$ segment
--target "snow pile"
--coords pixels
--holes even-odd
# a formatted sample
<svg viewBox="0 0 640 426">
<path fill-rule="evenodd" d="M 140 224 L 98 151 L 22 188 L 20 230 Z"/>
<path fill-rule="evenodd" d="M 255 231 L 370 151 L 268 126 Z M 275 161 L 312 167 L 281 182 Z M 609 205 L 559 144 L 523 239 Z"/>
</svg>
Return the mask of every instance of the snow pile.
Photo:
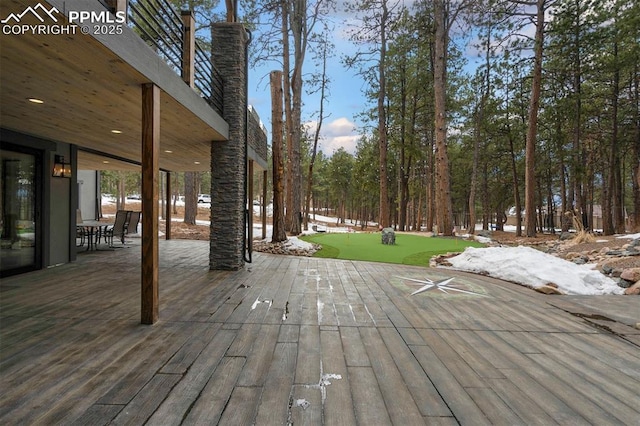
<svg viewBox="0 0 640 426">
<path fill-rule="evenodd" d="M 474 235 L 473 239 L 478 242 L 484 244 L 488 244 L 492 242 L 492 239 L 490 238 L 477 235 Z"/>
<path fill-rule="evenodd" d="M 293 236 L 289 236 L 287 240 L 282 243 L 285 248 L 291 249 L 310 250 L 314 250 L 314 244 L 310 243 Z"/>
<path fill-rule="evenodd" d="M 638 234 L 627 234 L 619 236 L 618 236 L 615 238 L 622 239 L 632 239 L 634 240 L 640 238 L 640 233 L 636 233 Z"/>
<path fill-rule="evenodd" d="M 622 294 L 624 290 L 617 285 L 613 280 L 592 269 L 587 265 L 577 265 L 573 263 L 528 247 L 511 247 L 467 248 L 462 254 L 448 259 L 455 269 L 484 274 L 501 279 L 536 288 L 541 287 L 550 283 L 556 284 L 561 291 L 568 294 L 587 295 Z"/>
</svg>

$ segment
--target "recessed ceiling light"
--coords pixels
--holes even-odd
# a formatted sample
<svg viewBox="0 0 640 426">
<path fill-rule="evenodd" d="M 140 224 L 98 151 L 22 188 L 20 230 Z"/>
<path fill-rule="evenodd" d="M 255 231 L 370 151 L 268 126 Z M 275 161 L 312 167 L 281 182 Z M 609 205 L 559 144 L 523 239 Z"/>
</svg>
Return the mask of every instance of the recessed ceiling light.
<svg viewBox="0 0 640 426">
<path fill-rule="evenodd" d="M 105 160 L 102 162 L 105 164 L 109 164 L 109 161 Z"/>
<path fill-rule="evenodd" d="M 168 153 L 173 153 L 173 151 L 171 150 L 166 150 L 163 152 Z"/>
<path fill-rule="evenodd" d="M 111 130 L 111 133 L 116 134 L 121 134 L 122 132 L 122 131 L 115 129 Z"/>
<path fill-rule="evenodd" d="M 34 103 L 39 104 L 43 104 L 44 102 L 43 100 L 36 98 L 28 98 L 28 101 Z"/>
<path fill-rule="evenodd" d="M 195 161 L 194 164 L 200 164 L 200 162 L 199 161 Z"/>
</svg>

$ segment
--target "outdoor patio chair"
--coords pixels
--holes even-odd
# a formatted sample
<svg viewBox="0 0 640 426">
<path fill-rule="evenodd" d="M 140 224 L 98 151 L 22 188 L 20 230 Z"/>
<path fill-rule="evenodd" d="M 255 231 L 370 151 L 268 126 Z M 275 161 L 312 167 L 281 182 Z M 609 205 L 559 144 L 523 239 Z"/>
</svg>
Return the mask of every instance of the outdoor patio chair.
<svg viewBox="0 0 640 426">
<path fill-rule="evenodd" d="M 114 225 L 106 228 L 104 232 L 105 241 L 109 243 L 109 247 L 113 247 L 113 241 L 114 237 L 118 237 L 124 246 L 125 241 L 126 225 L 129 219 L 130 211 L 118 210 L 116 214 Z"/>
<path fill-rule="evenodd" d="M 139 233 L 137 231 L 138 225 L 140 221 L 141 213 L 140 211 L 131 211 L 129 215 L 129 218 L 126 229 L 126 234 L 135 234 Z"/>
<path fill-rule="evenodd" d="M 84 227 L 78 225 L 82 225 L 83 220 L 80 209 L 76 209 L 76 247 L 80 247 L 84 246 L 85 240 L 85 231 Z"/>
</svg>

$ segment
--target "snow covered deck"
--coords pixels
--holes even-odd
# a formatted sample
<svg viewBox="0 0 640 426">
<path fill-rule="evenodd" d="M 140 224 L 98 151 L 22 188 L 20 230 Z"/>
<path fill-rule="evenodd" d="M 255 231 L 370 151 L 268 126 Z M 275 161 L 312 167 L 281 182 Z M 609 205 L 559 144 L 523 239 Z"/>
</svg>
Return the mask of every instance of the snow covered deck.
<svg viewBox="0 0 640 426">
<path fill-rule="evenodd" d="M 140 247 L 82 254 L 76 263 L 5 279 L 0 284 L 0 423 L 5 424 L 222 424 L 226 425 L 323 424 L 411 425 L 420 424 L 636 424 L 640 416 L 640 331 L 631 326 L 640 321 L 639 298 L 631 296 L 549 296 L 491 278 L 437 269 L 254 253 L 254 263 L 237 272 L 208 271 L 208 242 L 173 240 L 160 242 L 160 321 L 152 326 L 140 325 Z"/>
</svg>

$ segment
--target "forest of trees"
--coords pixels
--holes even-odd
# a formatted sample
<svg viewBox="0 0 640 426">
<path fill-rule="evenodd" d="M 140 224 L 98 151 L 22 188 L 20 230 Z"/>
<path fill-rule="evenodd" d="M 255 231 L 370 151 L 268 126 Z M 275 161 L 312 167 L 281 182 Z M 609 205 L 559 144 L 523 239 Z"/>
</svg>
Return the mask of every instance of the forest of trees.
<svg viewBox="0 0 640 426">
<path fill-rule="evenodd" d="M 362 26 L 351 37 L 360 50 L 353 58 L 344 58 L 345 65 L 365 79 L 372 109 L 360 112 L 364 130 L 354 155 L 341 149 L 329 156 L 320 152 L 315 158 L 314 181 L 310 195 L 306 190 L 301 199 L 311 196 L 313 206 L 330 210 L 339 217 L 390 225 L 400 229 L 436 229 L 447 236 L 457 226 L 473 231 L 475 222 L 501 229 L 510 210 L 518 224 L 518 232 L 529 235 L 570 226 L 567 211 L 581 219 L 586 229 L 601 228 L 605 235 L 639 229 L 640 221 L 640 5 L 635 0 L 487 0 L 483 1 L 447 0 L 418 1 L 407 7 L 404 2 L 380 0 L 348 1 L 350 11 L 362 18 Z M 478 51 L 478 62 L 472 75 L 464 58 L 465 48 Z M 305 162 L 312 157 L 313 135 L 308 135 L 307 152 L 299 161 Z M 301 1 L 274 2 L 284 8 Z M 309 16 L 318 7 L 308 2 Z M 294 175 L 288 181 L 308 178 Z M 594 213 L 602 221 L 593 224 Z"/>
<path fill-rule="evenodd" d="M 529 235 L 570 227 L 569 215 L 575 214 L 587 230 L 598 228 L 606 234 L 640 230 L 640 4 L 635 0 L 419 0 L 410 3 L 396 0 L 354 0 L 338 3 L 361 24 L 348 34 L 358 51 L 355 55 L 341 58 L 346 71 L 365 80 L 370 109 L 356 112 L 362 132 L 354 155 L 342 149 L 332 153 L 316 151 L 326 103 L 330 101 L 331 76 L 326 74 L 326 59 L 334 49 L 327 40 L 339 4 L 333 0 L 261 0 L 240 3 L 244 14 L 237 19 L 255 31 L 251 57 L 253 65 L 268 62 L 281 64 L 282 88 L 271 104 L 282 104 L 281 143 L 272 143 L 285 165 L 274 170 L 284 185 L 283 225 L 290 234 L 300 234 L 302 213 L 311 215 L 313 209 L 363 223 L 370 221 L 401 230 L 433 230 L 449 236 L 455 226 L 473 231 L 476 223 L 501 230 L 509 214 L 518 225 L 517 233 Z M 215 1 L 174 2 L 196 10 L 199 27 L 206 29 L 214 15 Z M 197 174 L 186 179 L 207 193 L 207 174 Z M 319 105 L 305 104 L 304 93 L 321 93 Z M 175 174 L 173 187 L 177 194 L 185 186 L 183 174 Z M 311 130 L 302 125 L 303 116 L 320 124 Z M 475 64 L 468 64 L 469 52 L 476 52 Z"/>
</svg>

